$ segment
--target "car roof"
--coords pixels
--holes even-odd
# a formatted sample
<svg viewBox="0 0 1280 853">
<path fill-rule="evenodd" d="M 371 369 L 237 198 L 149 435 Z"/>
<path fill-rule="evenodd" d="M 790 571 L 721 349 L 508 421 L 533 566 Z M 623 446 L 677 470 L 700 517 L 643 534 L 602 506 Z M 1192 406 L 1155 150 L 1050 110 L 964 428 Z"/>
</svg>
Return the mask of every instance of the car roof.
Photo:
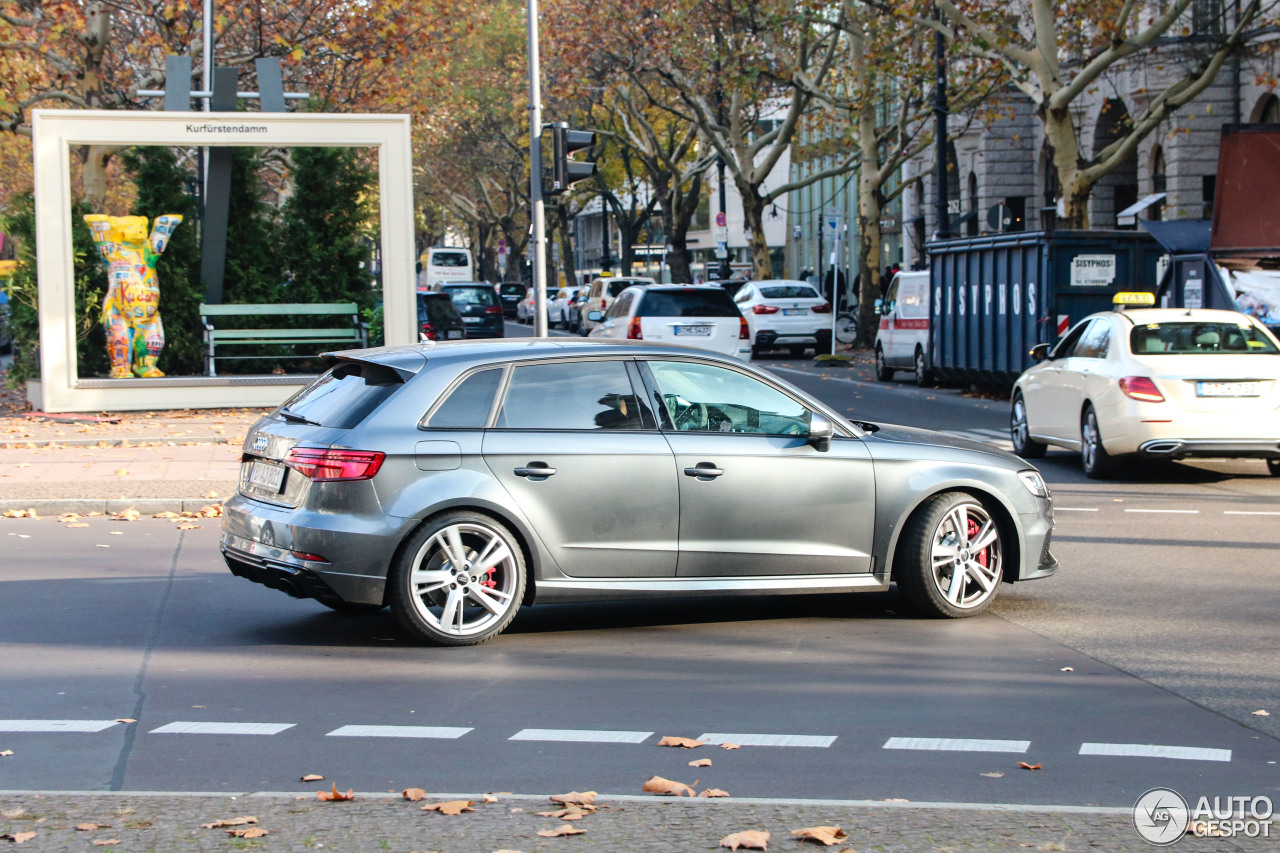
<svg viewBox="0 0 1280 853">
<path fill-rule="evenodd" d="M 503 360 L 521 360 L 565 356 L 630 356 L 651 357 L 656 355 L 695 356 L 731 364 L 742 364 L 739 360 L 705 350 L 656 342 L 558 337 L 554 338 L 498 338 L 406 345 L 395 345 L 373 348 L 336 351 L 324 354 L 326 358 L 373 362 L 397 366 L 420 364 L 430 361 L 464 364 Z"/>
<path fill-rule="evenodd" d="M 1102 312 L 1094 316 L 1118 315 L 1129 319 L 1135 326 L 1151 323 L 1189 322 L 1207 322 L 1248 323 L 1252 318 L 1240 312 L 1222 309 L 1151 308 L 1139 308 L 1110 312 Z"/>
</svg>

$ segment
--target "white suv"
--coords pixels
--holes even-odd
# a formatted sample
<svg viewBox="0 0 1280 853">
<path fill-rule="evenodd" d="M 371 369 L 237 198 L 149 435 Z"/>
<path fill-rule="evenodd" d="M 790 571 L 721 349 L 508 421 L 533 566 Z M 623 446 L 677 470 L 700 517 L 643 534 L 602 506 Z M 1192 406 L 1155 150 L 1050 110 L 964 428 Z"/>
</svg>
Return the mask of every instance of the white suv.
<svg viewBox="0 0 1280 853">
<path fill-rule="evenodd" d="M 586 335 L 595 327 L 596 323 L 588 319 L 589 312 L 596 311 L 604 314 L 617 296 L 630 286 L 651 285 L 655 284 L 654 279 L 645 277 L 596 277 L 591 283 L 586 303 L 582 306 L 581 334 Z"/>
<path fill-rule="evenodd" d="M 643 285 L 629 287 L 621 292 L 605 314 L 593 309 L 587 312 L 587 318 L 596 325 L 589 337 L 655 341 L 690 346 L 748 360 L 751 353 L 750 335 L 747 323 L 726 291 L 717 285 Z"/>
</svg>

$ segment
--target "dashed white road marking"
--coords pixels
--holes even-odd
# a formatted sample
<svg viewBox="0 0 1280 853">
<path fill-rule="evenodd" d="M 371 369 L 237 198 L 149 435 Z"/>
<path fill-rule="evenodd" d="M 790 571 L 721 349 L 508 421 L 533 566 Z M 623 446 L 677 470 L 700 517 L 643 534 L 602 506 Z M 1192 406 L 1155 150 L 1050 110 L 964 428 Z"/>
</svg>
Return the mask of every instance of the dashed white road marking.
<svg viewBox="0 0 1280 853">
<path fill-rule="evenodd" d="M 1200 510 L 1170 509 L 1136 509 L 1130 508 L 1123 511 L 1127 513 L 1166 514 L 1199 514 Z"/>
<path fill-rule="evenodd" d="M 1056 506 L 1053 508 L 1055 512 L 1099 512 L 1098 508 L 1061 507 Z"/>
<path fill-rule="evenodd" d="M 328 733 L 328 737 L 377 737 L 400 738 L 456 739 L 474 730 L 469 727 L 398 726 L 386 725 L 346 725 Z"/>
<path fill-rule="evenodd" d="M 1228 749 L 1203 748 L 1163 745 L 1106 743 L 1083 743 L 1079 751 L 1079 755 L 1088 755 L 1165 758 L 1176 759 L 1227 762 L 1231 761 L 1232 751 Z"/>
<path fill-rule="evenodd" d="M 1280 516 L 1280 511 L 1224 511 L 1225 515 L 1258 516 Z"/>
<path fill-rule="evenodd" d="M 771 746 L 827 748 L 831 746 L 838 736 L 826 736 L 767 734 L 722 733 L 703 733 L 697 739 L 710 743 L 732 743 L 744 746 Z"/>
<path fill-rule="evenodd" d="M 1026 753 L 1031 741 L 1019 740 L 968 739 L 946 738 L 891 737 L 884 744 L 883 749 L 945 751 Z"/>
<path fill-rule="evenodd" d="M 95 733 L 120 724 L 114 720 L 0 720 L 0 732 L 62 732 Z"/>
<path fill-rule="evenodd" d="M 523 729 L 508 739 L 515 741 L 579 742 L 606 743 L 627 743 L 636 744 L 641 743 L 653 734 L 653 732 L 605 730 Z"/>
<path fill-rule="evenodd" d="M 152 730 L 150 733 L 181 734 L 216 734 L 239 735 L 273 735 L 295 726 L 297 724 L 267 723 L 183 722 L 174 722 Z"/>
</svg>

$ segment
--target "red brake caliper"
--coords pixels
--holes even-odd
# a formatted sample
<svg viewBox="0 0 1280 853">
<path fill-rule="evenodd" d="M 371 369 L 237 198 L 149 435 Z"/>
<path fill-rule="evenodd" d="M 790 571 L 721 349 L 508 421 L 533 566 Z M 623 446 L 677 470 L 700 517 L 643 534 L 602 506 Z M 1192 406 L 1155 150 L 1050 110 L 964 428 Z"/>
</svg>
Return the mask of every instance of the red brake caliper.
<svg viewBox="0 0 1280 853">
<path fill-rule="evenodd" d="M 967 522 L 967 538 L 971 541 L 977 536 L 980 531 L 979 526 L 976 521 L 970 518 Z M 978 563 L 986 569 L 988 566 L 988 549 L 984 548 L 977 556 Z"/>
<path fill-rule="evenodd" d="M 496 570 L 496 565 L 485 572 L 485 580 L 480 582 L 482 586 L 489 588 L 496 588 L 496 582 L 493 576 Z"/>
</svg>

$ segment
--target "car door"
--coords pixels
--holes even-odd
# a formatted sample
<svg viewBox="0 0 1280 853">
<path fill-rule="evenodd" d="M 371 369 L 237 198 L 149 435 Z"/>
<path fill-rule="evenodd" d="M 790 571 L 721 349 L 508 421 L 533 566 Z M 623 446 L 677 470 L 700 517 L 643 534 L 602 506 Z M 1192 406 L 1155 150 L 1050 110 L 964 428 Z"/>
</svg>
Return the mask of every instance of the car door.
<svg viewBox="0 0 1280 853">
<path fill-rule="evenodd" d="M 1028 419 L 1028 429 L 1033 436 L 1040 436 L 1071 441 L 1066 405 L 1063 401 L 1064 368 L 1069 356 L 1092 321 L 1087 319 L 1074 326 L 1054 347 L 1046 360 L 1029 370 L 1022 388 Z"/>
<path fill-rule="evenodd" d="M 896 329 L 897 313 L 896 315 L 897 298 L 900 285 L 900 277 L 895 276 L 886 293 L 882 309 L 882 316 L 880 321 L 877 341 L 881 347 L 886 363 L 895 364 L 900 360 L 898 351 Z"/>
<path fill-rule="evenodd" d="M 1110 343 L 1111 322 L 1109 317 L 1094 317 L 1066 357 L 1058 361 L 1058 375 L 1052 403 L 1052 414 L 1056 436 L 1066 441 L 1079 443 L 1083 407 L 1091 392 L 1096 394 Z"/>
<path fill-rule="evenodd" d="M 676 461 L 680 502 L 678 578 L 862 573 L 870 571 L 875 507 L 875 485 L 872 461 L 863 443 L 855 437 L 834 437 L 827 452 L 820 452 L 806 441 L 812 411 L 795 398 L 750 372 L 694 359 L 651 360 L 640 362 Z"/>
<path fill-rule="evenodd" d="M 486 464 L 522 510 L 563 573 L 573 577 L 671 577 L 675 574 L 678 536 L 678 495 L 674 458 L 643 395 L 637 395 L 632 380 L 636 367 L 629 359 L 572 359 L 513 365 L 494 424 L 484 435 L 483 452 Z"/>
</svg>

